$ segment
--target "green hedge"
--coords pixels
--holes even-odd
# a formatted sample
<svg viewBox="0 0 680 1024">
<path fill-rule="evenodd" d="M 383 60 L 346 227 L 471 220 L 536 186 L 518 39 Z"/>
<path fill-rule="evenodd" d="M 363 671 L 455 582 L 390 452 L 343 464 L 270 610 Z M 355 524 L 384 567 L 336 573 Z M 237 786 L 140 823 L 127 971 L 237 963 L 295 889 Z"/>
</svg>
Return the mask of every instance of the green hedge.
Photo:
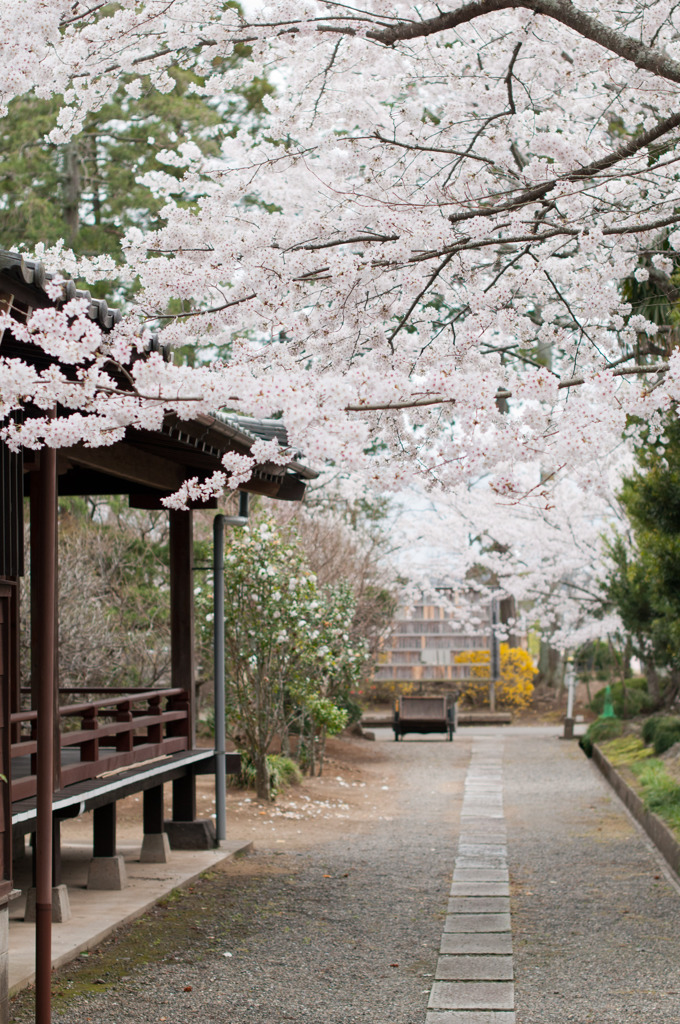
<svg viewBox="0 0 680 1024">
<path fill-rule="evenodd" d="M 680 740 L 680 718 L 668 716 L 658 716 L 648 719 L 644 724 L 642 730 L 642 737 L 647 744 L 653 744 L 655 753 L 658 757 Z"/>
<path fill-rule="evenodd" d="M 580 738 L 579 744 L 588 757 L 592 757 L 592 753 L 593 745 L 608 740 L 613 739 L 621 735 L 623 727 L 621 720 L 614 718 L 598 719 L 591 724 L 583 737 Z"/>
<path fill-rule="evenodd" d="M 643 677 L 631 677 L 624 682 L 619 681 L 611 685 L 611 694 L 615 715 L 620 718 L 632 718 L 651 710 L 654 706 L 654 702 L 647 692 L 647 680 Z M 592 711 L 599 715 L 603 712 L 606 687 L 598 691 L 594 696 L 589 706 Z M 624 685 L 625 687 L 625 702 L 624 699 Z"/>
<path fill-rule="evenodd" d="M 658 723 L 663 720 L 661 716 L 654 716 L 645 720 L 642 726 L 641 735 L 644 742 L 648 745 L 653 743 L 654 737 Z"/>
</svg>

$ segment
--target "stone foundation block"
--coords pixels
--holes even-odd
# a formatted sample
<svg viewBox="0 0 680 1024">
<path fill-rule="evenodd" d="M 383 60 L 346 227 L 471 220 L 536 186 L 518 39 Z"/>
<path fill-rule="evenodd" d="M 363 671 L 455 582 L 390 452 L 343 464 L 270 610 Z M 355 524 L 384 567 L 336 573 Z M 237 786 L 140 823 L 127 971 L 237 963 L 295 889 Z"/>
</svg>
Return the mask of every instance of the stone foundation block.
<svg viewBox="0 0 680 1024">
<path fill-rule="evenodd" d="M 52 888 L 52 919 L 53 923 L 67 923 L 71 918 L 71 912 L 67 886 L 64 884 Z M 24 922 L 35 922 L 36 918 L 36 888 L 30 888 L 27 893 Z"/>
<path fill-rule="evenodd" d="M 118 891 L 126 887 L 127 881 L 124 859 L 122 855 L 116 855 L 112 857 L 93 857 L 89 867 L 87 889 Z"/>
<path fill-rule="evenodd" d="M 169 839 L 171 850 L 207 850 L 216 848 L 216 836 L 214 822 L 208 819 L 197 819 L 199 820 L 185 822 L 168 820 L 163 824 Z"/>
<path fill-rule="evenodd" d="M 140 862 L 149 863 L 167 863 L 170 858 L 170 845 L 169 836 L 165 833 L 157 833 L 155 834 L 145 834 L 143 840 L 140 857 Z"/>
</svg>

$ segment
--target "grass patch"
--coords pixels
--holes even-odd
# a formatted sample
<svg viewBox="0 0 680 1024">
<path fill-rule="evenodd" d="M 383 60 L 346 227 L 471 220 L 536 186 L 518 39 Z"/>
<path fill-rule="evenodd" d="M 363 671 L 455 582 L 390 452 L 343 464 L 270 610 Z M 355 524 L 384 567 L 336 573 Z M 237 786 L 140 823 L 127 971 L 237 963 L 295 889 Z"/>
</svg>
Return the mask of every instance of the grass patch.
<svg viewBox="0 0 680 1024">
<path fill-rule="evenodd" d="M 602 751 L 612 765 L 616 767 L 630 766 L 637 763 L 646 761 L 653 756 L 652 748 L 646 747 L 642 738 L 635 736 L 622 736 L 608 741 L 601 745 Z"/>
<path fill-rule="evenodd" d="M 663 762 L 655 758 L 632 765 L 631 769 L 637 779 L 645 808 L 656 814 L 671 828 L 678 838 L 680 838 L 680 784 L 669 775 Z"/>
</svg>

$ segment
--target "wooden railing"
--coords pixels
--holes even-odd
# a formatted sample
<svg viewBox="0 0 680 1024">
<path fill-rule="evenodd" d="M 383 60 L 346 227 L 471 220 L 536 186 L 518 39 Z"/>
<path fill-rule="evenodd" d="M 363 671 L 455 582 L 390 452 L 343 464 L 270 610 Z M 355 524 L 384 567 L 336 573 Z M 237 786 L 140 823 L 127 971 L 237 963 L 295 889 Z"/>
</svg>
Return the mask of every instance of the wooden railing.
<svg viewBox="0 0 680 1024">
<path fill-rule="evenodd" d="M 65 704 L 59 707 L 61 759 L 59 788 L 63 788 L 142 761 L 188 749 L 190 733 L 190 695 L 182 689 L 146 690 L 135 688 L 108 690 L 104 688 L 81 690 L 70 688 L 59 693 L 73 697 L 81 694 L 108 693 L 108 697 L 92 701 Z M 23 711 L 10 715 L 17 741 L 12 743 L 12 802 L 27 799 L 36 795 L 37 711 Z M 29 758 L 21 766 L 18 758 Z"/>
</svg>

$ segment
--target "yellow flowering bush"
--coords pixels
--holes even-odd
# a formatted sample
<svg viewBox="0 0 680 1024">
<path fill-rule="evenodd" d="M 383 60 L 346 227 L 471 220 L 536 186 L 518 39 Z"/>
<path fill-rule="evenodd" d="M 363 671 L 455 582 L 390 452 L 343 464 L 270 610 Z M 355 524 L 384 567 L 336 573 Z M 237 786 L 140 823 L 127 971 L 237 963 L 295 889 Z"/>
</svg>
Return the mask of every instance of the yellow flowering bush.
<svg viewBox="0 0 680 1024">
<path fill-rule="evenodd" d="M 497 706 L 524 708 L 530 704 L 534 688 L 532 681 L 537 672 L 529 653 L 521 648 L 511 647 L 503 642 L 500 646 L 500 678 L 496 688 L 496 700 Z M 488 696 L 490 672 L 490 652 L 486 650 L 462 651 L 455 656 L 455 663 L 472 665 L 472 679 L 466 682 L 460 698 L 461 702 L 477 706 L 488 705 Z"/>
</svg>

